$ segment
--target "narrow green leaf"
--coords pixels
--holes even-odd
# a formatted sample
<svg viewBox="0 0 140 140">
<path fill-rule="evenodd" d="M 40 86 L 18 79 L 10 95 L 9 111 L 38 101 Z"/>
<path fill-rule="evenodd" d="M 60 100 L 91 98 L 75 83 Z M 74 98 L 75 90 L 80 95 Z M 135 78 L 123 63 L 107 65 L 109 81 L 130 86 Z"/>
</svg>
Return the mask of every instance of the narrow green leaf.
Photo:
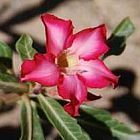
<svg viewBox="0 0 140 140">
<path fill-rule="evenodd" d="M 5 43 L 0 41 L 0 57 L 2 57 L 11 59 L 12 57 L 12 51 L 10 47 L 6 44 Z"/>
<path fill-rule="evenodd" d="M 121 21 L 119 25 L 115 28 L 112 34 L 116 36 L 118 36 L 122 37 L 122 36 L 126 38 L 127 38 L 133 33 L 135 28 L 132 22 L 129 17 L 127 17 Z"/>
<path fill-rule="evenodd" d="M 28 91 L 28 87 L 26 85 L 22 84 L 20 84 L 16 78 L 12 75 L 3 73 L 0 73 L 0 90 L 2 90 L 4 92 L 8 93 L 13 92 L 20 93 L 27 92 Z"/>
<path fill-rule="evenodd" d="M 120 55 L 124 50 L 126 45 L 126 41 L 129 36 L 134 32 L 135 28 L 133 24 L 129 18 L 128 17 L 124 19 L 120 22 L 120 23 L 114 30 L 108 40 L 108 45 L 110 48 L 110 49 L 104 56 L 105 59 L 107 56 L 114 55 Z"/>
<path fill-rule="evenodd" d="M 40 119 L 38 115 L 37 108 L 35 102 L 31 102 L 32 107 L 32 111 L 33 123 L 32 122 L 33 126 L 33 129 L 32 140 L 45 140 L 41 126 L 40 121 Z"/>
<path fill-rule="evenodd" d="M 65 140 L 87 140 L 88 138 L 89 137 L 85 136 L 80 127 L 77 123 L 77 121 L 73 118 L 68 115 L 61 106 L 58 102 L 53 99 L 48 97 L 46 98 L 42 95 L 40 94 L 38 97 L 39 102 L 45 114 L 54 127 L 57 128 L 58 131 L 61 137 Z"/>
<path fill-rule="evenodd" d="M 22 97 L 21 110 L 20 117 L 21 135 L 20 140 L 33 140 L 32 137 L 32 110 L 30 101 L 26 95 L 23 95 Z"/>
<path fill-rule="evenodd" d="M 22 60 L 27 59 L 32 59 L 34 55 L 36 52 L 34 48 L 32 46 L 33 41 L 32 40 L 30 36 L 25 34 L 23 34 L 16 43 L 16 49 L 20 56 Z"/>
<path fill-rule="evenodd" d="M 112 118 L 111 114 L 108 112 L 102 109 L 98 109 L 93 107 L 85 106 L 87 105 L 83 105 L 81 106 L 81 110 L 80 117 L 78 119 L 79 123 L 84 127 L 87 129 L 85 130 L 90 130 L 95 131 L 94 136 L 97 139 L 107 139 L 122 140 L 139 140 L 140 136 L 140 134 L 139 134 L 135 132 L 125 125 L 117 121 L 116 119 Z M 92 136 L 92 131 L 91 134 Z"/>
<path fill-rule="evenodd" d="M 23 95 L 22 97 L 21 108 L 20 118 L 21 128 L 21 135 L 20 140 L 45 140 L 43 134 L 42 128 L 41 127 L 40 120 L 38 115 L 37 108 L 35 102 L 29 100 L 28 96 L 27 95 Z"/>
</svg>

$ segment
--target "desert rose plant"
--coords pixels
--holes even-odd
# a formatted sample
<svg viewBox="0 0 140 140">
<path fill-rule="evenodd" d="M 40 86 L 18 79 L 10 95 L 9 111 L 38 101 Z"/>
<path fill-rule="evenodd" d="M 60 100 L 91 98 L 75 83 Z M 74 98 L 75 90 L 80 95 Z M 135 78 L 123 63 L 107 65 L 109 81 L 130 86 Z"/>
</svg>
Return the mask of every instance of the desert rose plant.
<svg viewBox="0 0 140 140">
<path fill-rule="evenodd" d="M 45 28 L 46 40 L 45 53 L 40 53 L 39 49 L 34 49 L 32 45 L 33 41 L 29 35 L 23 34 L 16 43 L 16 49 L 23 62 L 21 66 L 20 74 L 18 78 L 14 75 L 12 68 L 6 67 L 4 60 L 1 64 L 0 71 L 0 87 L 4 93 L 15 94 L 16 92 L 17 98 L 13 97 L 12 101 L 19 103 L 21 110 L 21 118 L 20 122 L 21 126 L 21 135 L 20 140 L 44 140 L 45 138 L 41 123 L 45 116 L 57 130 L 62 139 L 67 140 L 86 140 L 103 139 L 138 140 L 140 134 L 135 132 L 125 125 L 112 118 L 110 113 L 102 109 L 98 109 L 94 107 L 87 106 L 86 102 L 99 99 L 102 97 L 89 92 L 88 89 L 103 88 L 111 85 L 114 89 L 117 85 L 119 80 L 119 75 L 114 75 L 108 67 L 104 64 L 103 60 L 107 57 L 113 55 L 119 55 L 125 50 L 126 40 L 133 32 L 135 28 L 129 18 L 125 18 L 115 29 L 108 40 L 106 34 L 107 30 L 104 24 L 100 25 L 97 27 L 85 29 L 77 33 L 73 33 L 73 26 L 71 20 L 64 20 L 48 13 L 40 16 Z M 12 58 L 13 52 L 5 43 L 1 42 L 0 45 L 0 57 L 14 61 Z M 6 101 L 0 101 L 3 102 L 2 106 L 3 106 L 9 103 Z M 116 41 L 117 38 L 121 38 L 121 41 Z M 43 116 L 41 112 L 44 112 Z"/>
<path fill-rule="evenodd" d="M 74 116 L 78 114 L 78 110 L 80 106 L 83 102 L 87 100 L 87 87 L 94 88 L 100 88 L 105 87 L 111 84 L 114 86 L 118 83 L 118 78 L 114 75 L 110 71 L 99 58 L 102 55 L 106 53 L 109 49 L 106 44 L 106 29 L 104 24 L 95 28 L 91 28 L 85 29 L 73 35 L 73 27 L 72 22 L 60 19 L 52 15 L 45 14 L 41 16 L 43 22 L 45 26 L 46 34 L 46 54 L 38 54 L 40 53 L 35 54 L 33 60 L 25 60 L 22 66 L 21 71 L 21 81 L 28 81 L 37 82 L 45 86 L 56 86 L 57 84 L 58 94 L 64 99 L 68 99 L 70 102 L 64 106 L 65 110 Z"/>
</svg>

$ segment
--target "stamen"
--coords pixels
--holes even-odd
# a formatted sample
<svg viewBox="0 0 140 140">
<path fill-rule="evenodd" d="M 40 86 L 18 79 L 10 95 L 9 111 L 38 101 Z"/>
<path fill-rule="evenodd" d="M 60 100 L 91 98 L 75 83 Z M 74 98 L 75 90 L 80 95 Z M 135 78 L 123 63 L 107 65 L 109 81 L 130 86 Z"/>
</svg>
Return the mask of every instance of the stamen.
<svg viewBox="0 0 140 140">
<path fill-rule="evenodd" d="M 57 64 L 62 68 L 66 68 L 66 67 L 70 68 L 73 67 L 78 64 L 79 59 L 75 56 L 70 54 L 67 54 L 66 52 L 64 53 L 63 53 L 59 56 L 57 60 Z"/>
</svg>

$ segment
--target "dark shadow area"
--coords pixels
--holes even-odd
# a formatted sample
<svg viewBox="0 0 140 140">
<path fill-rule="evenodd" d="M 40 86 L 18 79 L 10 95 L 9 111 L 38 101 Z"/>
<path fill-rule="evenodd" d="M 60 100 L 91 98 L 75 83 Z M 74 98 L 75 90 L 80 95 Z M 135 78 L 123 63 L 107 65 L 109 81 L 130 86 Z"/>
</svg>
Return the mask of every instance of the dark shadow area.
<svg viewBox="0 0 140 140">
<path fill-rule="evenodd" d="M 19 34 L 13 31 L 11 31 L 11 29 L 5 26 L 1 28 L 0 26 L 0 31 L 1 31 L 7 34 L 12 37 L 12 40 L 8 42 L 7 42 L 10 47 L 14 50 L 15 50 L 15 45 L 17 40 L 20 38 L 21 34 Z M 37 41 L 32 37 L 33 41 L 33 46 L 37 51 L 41 53 L 45 53 L 45 45 Z"/>
<path fill-rule="evenodd" d="M 125 43 L 126 41 L 126 37 L 124 36 L 119 36 L 111 35 L 111 36 L 108 40 L 107 42 L 109 47 L 110 47 L 110 49 L 108 53 L 116 55 L 120 55 L 124 50 L 126 45 Z"/>
<path fill-rule="evenodd" d="M 45 138 L 49 136 L 49 138 L 52 134 L 53 136 L 53 130 L 54 128 L 47 118 L 45 114 L 44 116 L 44 112 L 39 108 L 38 109 L 38 113 L 41 119 L 41 122 L 42 128 Z M 58 134 L 56 140 L 62 140 L 61 139 L 61 138 Z M 53 138 L 52 140 L 54 140 Z M 57 139 L 57 138 L 58 138 L 59 139 Z"/>
<path fill-rule="evenodd" d="M 20 127 L 16 128 L 16 127 L 7 126 L 5 127 L 1 127 L 0 130 L 0 140 L 19 140 L 19 139 L 21 135 Z M 45 137 L 51 133 L 51 131 L 53 128 L 49 122 L 45 120 L 45 121 L 46 122 L 42 121 L 42 127 L 44 131 L 44 135 Z M 61 139 L 62 138 L 58 139 L 61 140 Z"/>
<path fill-rule="evenodd" d="M 124 87 L 128 89 L 128 92 L 123 94 L 121 97 L 113 98 L 112 101 L 113 106 L 109 109 L 109 111 L 114 112 L 123 112 L 128 115 L 131 120 L 140 125 L 140 101 L 139 99 L 135 97 L 134 91 L 133 87 L 134 89 L 135 79 L 136 81 L 136 76 L 134 72 L 130 70 L 126 70 L 125 68 L 118 68 L 113 71 L 116 75 L 120 75 L 119 84 L 118 86 L 120 87 Z"/>
<path fill-rule="evenodd" d="M 0 140 L 19 140 L 19 139 L 21 135 L 21 131 L 20 127 L 15 128 L 17 127 L 8 126 L 4 126 L 6 127 L 1 127 L 0 130 Z M 41 118 L 40 122 L 41 122 L 42 129 L 45 137 L 46 137 L 51 134 L 53 129 L 54 129 L 51 124 L 47 119 L 44 114 L 41 110 L 37 110 L 39 111 L 39 114 Z M 11 109 L 9 105 L 9 108 L 6 109 L 5 107 L 5 109 L 3 108 L 3 112 L 6 111 L 7 112 L 13 109 L 11 106 Z M 61 139 L 58 135 L 59 140 L 61 140 Z M 1 114 L 2 112 L 1 112 L 2 110 L 0 110 L 0 112 Z"/>
<path fill-rule="evenodd" d="M 5 66 L 5 67 L 10 69 L 11 67 L 12 69 L 12 60 L 8 58 L 0 57 L 0 64 Z"/>
<path fill-rule="evenodd" d="M 62 140 L 62 139 L 59 135 L 54 139 L 57 140 Z"/>
<path fill-rule="evenodd" d="M 111 55 L 118 55 L 122 54 L 125 49 L 126 45 L 125 41 L 126 43 L 126 37 L 124 36 L 119 36 L 111 35 L 111 36 L 107 41 L 107 43 L 110 49 L 109 50 L 103 57 L 105 59 L 107 57 Z"/>
<path fill-rule="evenodd" d="M 7 126 L 9 127 L 1 127 L 0 130 L 0 140 L 19 140 L 20 136 L 20 128 L 18 128 Z"/>
<path fill-rule="evenodd" d="M 49 135 L 51 131 L 53 128 L 51 124 L 48 120 L 44 114 L 44 113 L 39 107 L 38 109 L 38 113 L 41 119 L 41 124 L 43 129 L 44 135 L 45 136 Z"/>
<path fill-rule="evenodd" d="M 44 135 L 46 138 L 49 134 L 50 136 L 51 131 L 52 133 L 53 128 L 49 121 L 45 118 L 45 120 L 44 118 L 41 122 L 43 130 Z"/>
<path fill-rule="evenodd" d="M 6 26 L 10 27 L 16 24 L 18 24 L 22 23 L 27 22 L 37 16 L 40 16 L 40 14 L 44 13 L 54 8 L 60 4 L 61 3 L 67 0 L 45 0 L 43 1 L 38 5 L 31 7 L 20 12 L 15 14 L 15 15 L 2 24 L 2 26 Z"/>
<path fill-rule="evenodd" d="M 7 105 L 4 104 L 0 106 L 0 114 L 5 113 L 3 112 L 7 112 L 7 113 L 15 108 L 16 105 L 15 104 Z"/>
<path fill-rule="evenodd" d="M 45 0 L 43 1 L 38 5 L 34 6 L 33 6 L 27 9 L 23 9 L 25 10 L 19 12 L 14 15 L 9 19 L 0 25 L 0 31 L 4 32 L 5 33 L 13 39 L 9 42 L 7 43 L 13 48 L 15 48 L 15 43 L 17 40 L 21 35 L 22 34 L 19 34 L 13 31 L 12 28 L 14 25 L 19 24 L 26 22 L 27 22 L 37 16 L 40 16 L 40 14 L 47 12 L 52 9 L 59 5 L 61 3 L 67 0 Z M 34 39 L 33 38 L 34 42 L 33 47 L 35 47 L 39 52 L 43 53 L 45 52 L 44 47 L 44 45 Z"/>
<path fill-rule="evenodd" d="M 88 133 L 91 139 L 98 140 L 119 140 L 119 139 L 113 136 L 112 133 L 106 124 L 102 122 L 97 120 L 97 119 L 92 116 L 91 116 L 85 112 L 81 110 L 80 111 L 80 116 L 77 118 L 78 122 L 82 127 L 85 131 L 86 132 Z"/>
<path fill-rule="evenodd" d="M 0 140 L 19 140 L 20 134 L 20 128 L 18 128 L 10 126 L 2 126 L 4 127 L 0 127 Z M 8 112 L 13 111 L 11 110 L 15 109 L 16 105 L 15 104 L 7 105 L 4 104 L 0 106 L 0 115 L 4 114 L 2 113 L 7 113 L 8 116 Z"/>
</svg>

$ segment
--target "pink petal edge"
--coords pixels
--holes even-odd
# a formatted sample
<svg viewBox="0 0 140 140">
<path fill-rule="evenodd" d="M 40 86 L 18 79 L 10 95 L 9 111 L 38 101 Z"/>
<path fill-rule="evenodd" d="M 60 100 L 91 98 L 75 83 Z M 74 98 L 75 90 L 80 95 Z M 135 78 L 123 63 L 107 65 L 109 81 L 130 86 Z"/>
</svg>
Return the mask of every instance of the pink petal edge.
<svg viewBox="0 0 140 140">
<path fill-rule="evenodd" d="M 70 101 L 70 103 L 66 104 L 64 107 L 64 108 L 67 112 L 73 116 L 77 116 L 79 113 L 78 114 L 79 106 L 86 100 L 87 94 L 87 90 L 85 86 L 82 81 L 79 80 L 77 76 L 78 75 L 65 75 L 63 76 L 62 76 L 60 81 L 58 85 L 58 91 L 59 95 L 65 99 L 69 99 Z"/>
<path fill-rule="evenodd" d="M 41 54 L 37 54 L 35 55 L 33 60 L 25 60 L 22 65 L 21 68 L 21 81 L 26 81 L 37 82 L 45 86 L 52 86 L 56 85 L 59 78 L 59 74 L 60 74 L 59 70 L 55 64 L 50 61 L 50 57 L 48 61 L 47 58 L 47 57 Z"/>
<path fill-rule="evenodd" d="M 97 59 L 98 60 L 83 61 L 82 59 L 81 64 L 79 67 L 80 72 L 81 71 L 79 74 L 79 78 L 84 81 L 85 85 L 91 88 L 101 88 L 111 85 L 114 87 L 117 85 L 119 77 L 115 76 L 105 65 L 101 60 Z"/>
<path fill-rule="evenodd" d="M 74 35 L 73 36 L 71 40 L 73 40 L 73 42 L 70 48 L 68 49 L 70 53 L 78 55 L 79 57 L 85 60 L 96 59 L 100 56 L 104 54 L 108 51 L 109 48 L 108 47 L 106 44 L 106 30 L 105 25 L 100 25 L 100 26 L 93 28 L 89 28 L 81 31 Z"/>
<path fill-rule="evenodd" d="M 42 20 L 44 24 L 46 32 L 46 46 L 47 52 L 54 54 L 55 56 L 59 55 L 60 52 L 64 49 L 65 49 L 67 43 L 67 39 L 72 35 L 73 30 L 73 26 L 71 21 L 69 20 L 67 20 L 61 19 L 57 17 L 50 14 L 43 14 L 41 17 Z"/>
</svg>

